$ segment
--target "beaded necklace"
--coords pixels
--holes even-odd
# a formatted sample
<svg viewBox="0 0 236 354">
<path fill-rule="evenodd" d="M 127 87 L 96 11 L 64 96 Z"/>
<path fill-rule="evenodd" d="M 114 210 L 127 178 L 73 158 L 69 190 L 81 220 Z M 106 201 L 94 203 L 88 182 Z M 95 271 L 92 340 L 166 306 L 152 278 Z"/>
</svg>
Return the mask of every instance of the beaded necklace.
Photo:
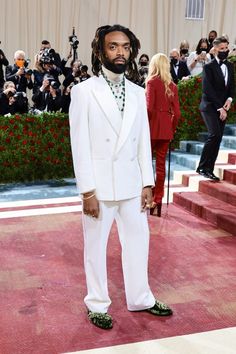
<svg viewBox="0 0 236 354">
<path fill-rule="evenodd" d="M 110 81 L 103 71 L 103 70 L 101 71 L 102 75 L 108 84 L 115 98 L 119 109 L 122 113 L 124 112 L 125 100 L 125 77 L 123 76 L 122 80 L 119 82 L 114 82 Z"/>
</svg>

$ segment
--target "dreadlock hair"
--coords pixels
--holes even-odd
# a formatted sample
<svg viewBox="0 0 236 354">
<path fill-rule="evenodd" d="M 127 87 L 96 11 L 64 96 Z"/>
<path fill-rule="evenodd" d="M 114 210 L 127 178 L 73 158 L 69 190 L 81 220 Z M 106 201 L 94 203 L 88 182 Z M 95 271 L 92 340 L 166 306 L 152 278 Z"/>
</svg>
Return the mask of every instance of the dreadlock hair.
<svg viewBox="0 0 236 354">
<path fill-rule="evenodd" d="M 137 65 L 134 59 L 137 57 L 140 47 L 140 42 L 132 32 L 127 28 L 118 24 L 116 24 L 111 26 L 109 25 L 102 26 L 97 29 L 95 33 L 95 36 L 91 44 L 92 48 L 92 55 L 91 59 L 92 63 L 92 71 L 97 77 L 101 69 L 102 63 L 105 58 L 104 47 L 105 37 L 108 33 L 116 31 L 126 34 L 130 41 L 130 48 L 131 46 L 130 56 L 125 74 L 126 77 L 132 81 L 137 82 L 139 77 Z"/>
</svg>

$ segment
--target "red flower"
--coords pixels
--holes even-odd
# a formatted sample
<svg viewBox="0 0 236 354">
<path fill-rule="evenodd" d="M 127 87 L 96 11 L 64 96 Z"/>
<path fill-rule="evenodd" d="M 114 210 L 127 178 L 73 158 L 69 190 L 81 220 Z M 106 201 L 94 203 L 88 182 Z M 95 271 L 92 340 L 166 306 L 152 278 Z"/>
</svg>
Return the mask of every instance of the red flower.
<svg viewBox="0 0 236 354">
<path fill-rule="evenodd" d="M 23 145 L 27 145 L 27 140 L 23 140 L 22 143 Z"/>
</svg>

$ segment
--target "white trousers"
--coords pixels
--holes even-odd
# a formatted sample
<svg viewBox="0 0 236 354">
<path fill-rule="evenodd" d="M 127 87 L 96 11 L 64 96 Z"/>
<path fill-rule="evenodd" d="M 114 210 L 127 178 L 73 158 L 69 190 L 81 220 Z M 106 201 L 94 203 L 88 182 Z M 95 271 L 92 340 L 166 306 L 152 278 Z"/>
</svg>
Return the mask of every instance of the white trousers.
<svg viewBox="0 0 236 354">
<path fill-rule="evenodd" d="M 128 310 L 133 311 L 146 309 L 155 305 L 155 299 L 150 289 L 148 282 L 148 263 L 149 241 L 149 231 L 146 212 L 141 212 L 141 198 L 132 198 L 132 199 L 115 202 L 108 202 L 100 201 L 100 214 L 98 219 L 83 214 L 84 248 L 84 259 L 87 288 L 87 295 L 84 300 L 88 309 L 94 312 L 106 313 L 111 302 L 108 291 L 107 279 L 106 251 L 109 234 L 114 220 L 116 221 L 122 250 L 122 264 L 125 287 L 126 299 Z"/>
</svg>

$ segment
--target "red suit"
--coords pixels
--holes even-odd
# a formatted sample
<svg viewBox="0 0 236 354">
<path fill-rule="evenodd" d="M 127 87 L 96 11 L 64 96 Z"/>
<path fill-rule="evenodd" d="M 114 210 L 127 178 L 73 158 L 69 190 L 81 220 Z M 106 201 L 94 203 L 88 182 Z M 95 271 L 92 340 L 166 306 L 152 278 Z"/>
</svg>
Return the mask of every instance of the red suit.
<svg viewBox="0 0 236 354">
<path fill-rule="evenodd" d="M 176 129 L 177 123 L 180 116 L 180 111 L 177 86 L 172 81 L 169 86 L 174 95 L 169 96 L 165 93 L 166 89 L 163 81 L 157 76 L 147 82 L 146 93 L 147 104 L 151 138 L 152 152 L 156 154 L 156 179 L 154 193 L 154 203 L 161 203 L 164 192 L 165 170 L 165 160 L 169 143 L 173 138 L 174 133 Z"/>
</svg>

